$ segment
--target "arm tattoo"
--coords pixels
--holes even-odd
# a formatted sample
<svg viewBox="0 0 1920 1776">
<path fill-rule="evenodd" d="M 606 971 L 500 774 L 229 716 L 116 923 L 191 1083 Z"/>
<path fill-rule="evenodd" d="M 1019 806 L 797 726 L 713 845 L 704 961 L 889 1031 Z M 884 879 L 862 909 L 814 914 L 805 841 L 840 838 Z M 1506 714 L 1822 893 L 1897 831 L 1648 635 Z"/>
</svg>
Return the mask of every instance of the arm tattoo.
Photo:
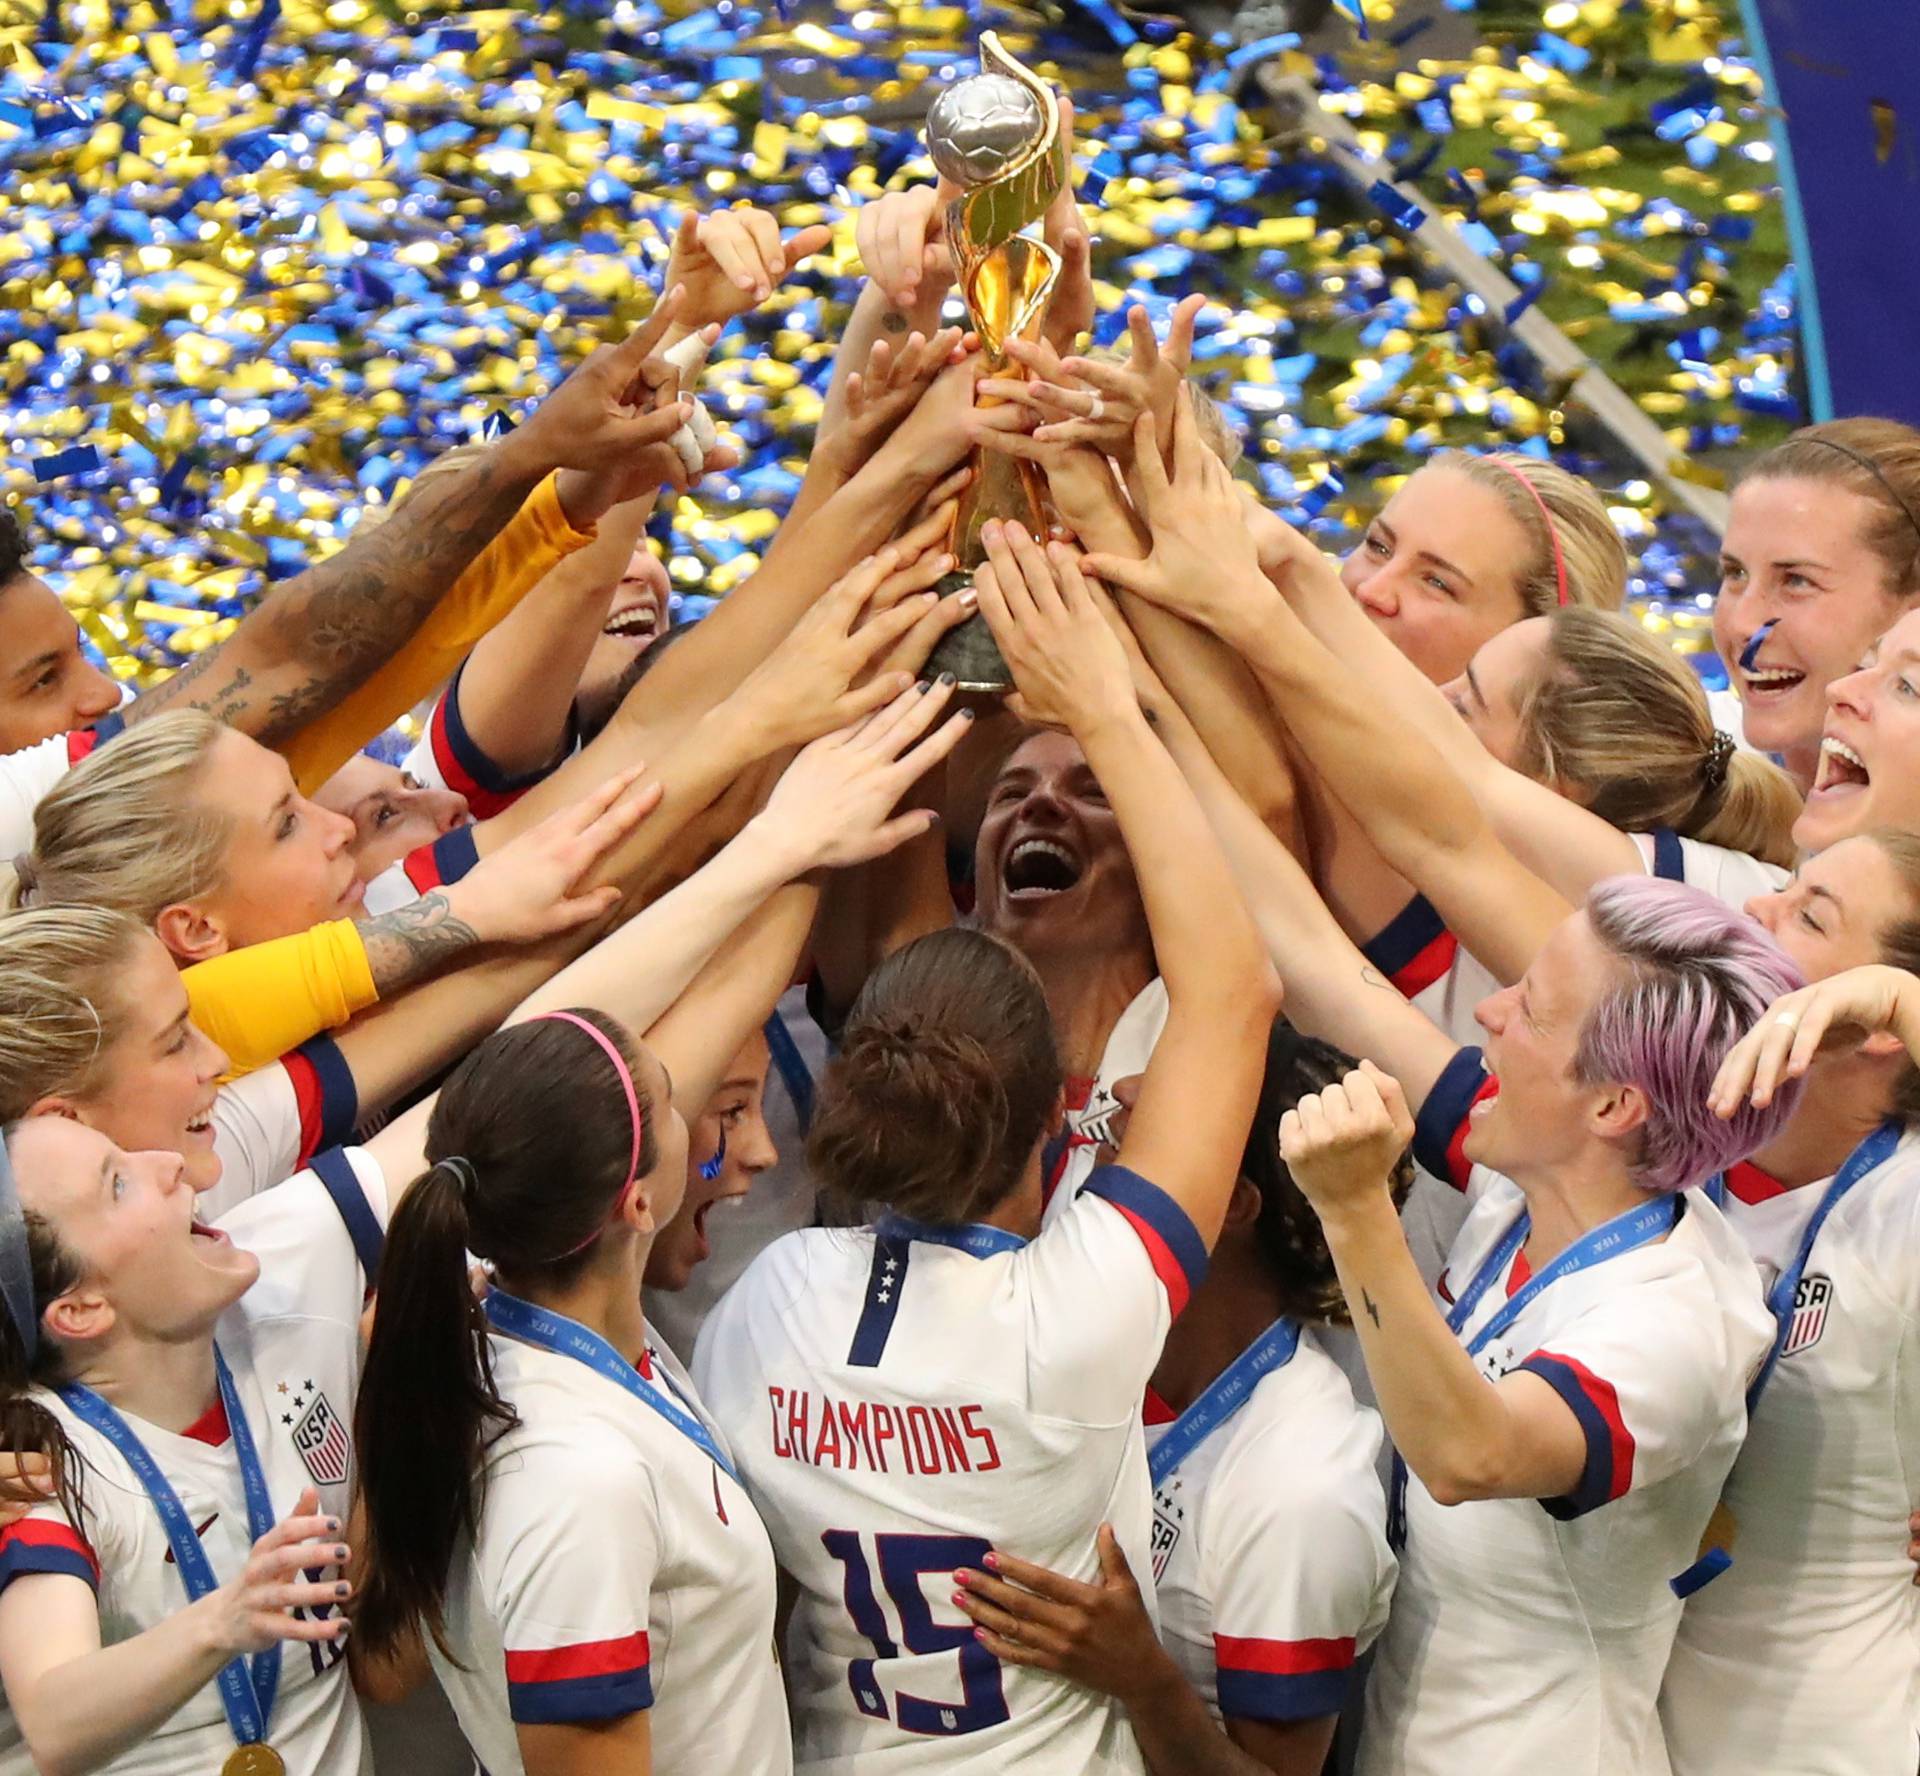
<svg viewBox="0 0 1920 1776">
<path fill-rule="evenodd" d="M 1362 1294 L 1363 1307 L 1378 1330 L 1381 1320 L 1379 1310 L 1368 1292 L 1363 1287 Z"/>
<path fill-rule="evenodd" d="M 907 332 L 909 328 L 909 320 L 907 315 L 899 310 L 889 309 L 882 314 L 881 323 L 883 329 L 889 333 L 898 334 Z"/>
<path fill-rule="evenodd" d="M 1362 967 L 1360 978 L 1363 985 L 1377 989 L 1393 992 L 1398 991 L 1381 973 L 1370 965 Z"/>
<path fill-rule="evenodd" d="M 375 985 L 381 999 L 416 982 L 480 942 L 472 926 L 452 914 L 446 893 L 435 889 L 406 906 L 358 925 Z"/>
<path fill-rule="evenodd" d="M 514 516 L 535 484 L 490 453 L 467 470 L 404 500 L 385 523 L 357 538 L 339 553 L 271 591 L 223 647 L 205 652 L 134 705 L 141 718 L 170 706 L 199 707 L 272 747 L 286 741 L 356 688 L 409 641 L 452 585 Z M 232 670 L 215 674 L 223 657 Z"/>
</svg>

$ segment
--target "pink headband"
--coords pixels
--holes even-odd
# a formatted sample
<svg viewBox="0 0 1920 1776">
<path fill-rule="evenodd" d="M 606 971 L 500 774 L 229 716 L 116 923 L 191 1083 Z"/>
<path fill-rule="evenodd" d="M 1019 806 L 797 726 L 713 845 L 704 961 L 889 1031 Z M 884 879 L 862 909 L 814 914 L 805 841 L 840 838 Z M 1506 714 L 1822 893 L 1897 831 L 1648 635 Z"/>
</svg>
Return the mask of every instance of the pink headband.
<svg viewBox="0 0 1920 1776">
<path fill-rule="evenodd" d="M 1511 476 L 1525 489 L 1540 513 L 1550 540 L 1556 577 L 1558 606 L 1565 607 L 1569 602 L 1566 568 L 1560 540 L 1554 519 L 1542 496 L 1528 477 L 1518 469 L 1496 457 L 1482 459 Z"/>
<path fill-rule="evenodd" d="M 614 1067 L 625 1096 L 631 1119 L 632 1142 L 628 1174 L 617 1195 L 612 1213 L 616 1213 L 638 1176 L 644 1140 L 644 1123 L 631 1073 L 617 1046 L 598 1028 L 573 1012 L 563 1010 L 544 1013 L 529 1021 L 561 1021 L 572 1025 L 584 1032 L 600 1047 Z M 593 1243 L 604 1229 L 604 1225 L 560 1257 L 571 1257 Z"/>
</svg>

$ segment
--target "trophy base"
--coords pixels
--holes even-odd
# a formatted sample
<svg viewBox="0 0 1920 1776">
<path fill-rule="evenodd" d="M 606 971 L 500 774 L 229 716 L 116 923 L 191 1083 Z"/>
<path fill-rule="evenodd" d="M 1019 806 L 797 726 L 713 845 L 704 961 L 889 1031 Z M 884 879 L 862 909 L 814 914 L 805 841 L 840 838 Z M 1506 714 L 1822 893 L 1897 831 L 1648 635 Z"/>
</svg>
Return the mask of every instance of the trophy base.
<svg viewBox="0 0 1920 1776">
<path fill-rule="evenodd" d="M 1014 689 L 1014 681 L 984 617 L 977 612 L 943 636 L 932 651 L 922 674 L 930 680 L 944 673 L 952 673 L 959 691 L 1002 695 Z M 944 597 L 973 585 L 971 572 L 957 571 L 944 576 L 935 589 Z"/>
</svg>

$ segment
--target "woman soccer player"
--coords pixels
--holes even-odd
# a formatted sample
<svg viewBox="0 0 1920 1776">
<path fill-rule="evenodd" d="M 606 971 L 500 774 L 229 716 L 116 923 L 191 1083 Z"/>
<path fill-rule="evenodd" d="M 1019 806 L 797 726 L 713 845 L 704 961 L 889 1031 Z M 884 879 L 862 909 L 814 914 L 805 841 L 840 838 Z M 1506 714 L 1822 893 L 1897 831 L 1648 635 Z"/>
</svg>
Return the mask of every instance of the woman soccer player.
<svg viewBox="0 0 1920 1776">
<path fill-rule="evenodd" d="M 942 1591 L 997 1544 L 1080 1578 L 1096 1572 L 1095 1532 L 1108 1520 L 1137 1564 L 1148 1561 L 1150 1491 L 1137 1407 L 1168 1327 L 1198 1279 L 1231 1197 L 1276 999 L 1257 942 L 1193 800 L 1137 708 L 1122 652 L 1069 560 L 1014 582 L 982 570 L 979 596 L 1034 714 L 1069 725 L 1105 791 L 1134 860 L 1170 1005 L 1119 1154 L 1042 1226 L 1042 1151 L 1060 1116 L 1061 1066 L 1045 997 L 1031 967 L 1006 945 L 974 930 L 937 931 L 889 956 L 861 992 L 816 1109 L 808 1147 L 816 1174 L 843 1202 L 881 1206 L 869 1227 L 788 1235 L 764 1252 L 703 1326 L 694 1370 L 799 1594 L 787 1647 L 800 1769 L 972 1768 L 984 1763 L 1091 1772 L 1141 1771 L 1141 1752 L 1112 1701 L 998 1664 Z"/>
<path fill-rule="evenodd" d="M 1358 1659 L 1385 1623 L 1396 1565 L 1385 1538 L 1385 1504 L 1376 1467 L 1381 1441 L 1377 1415 L 1356 1405 L 1346 1379 L 1316 1339 L 1313 1326 L 1347 1319 L 1319 1225 L 1279 1159 L 1278 1123 L 1300 1097 L 1340 1079 L 1352 1060 L 1280 1023 L 1271 1036 L 1267 1071 L 1236 1187 L 1207 1277 L 1171 1330 L 1145 1400 L 1154 1503 L 1152 1587 L 1159 1630 L 1110 1531 L 1102 1529 L 1100 1583 L 1080 1584 L 997 1551 L 991 1572 L 965 1571 L 962 1606 L 982 1629 L 982 1644 L 1005 1663 L 1061 1673 L 1122 1700 L 1153 1772 L 1209 1770 L 1224 1776 L 1320 1776 Z"/>
</svg>

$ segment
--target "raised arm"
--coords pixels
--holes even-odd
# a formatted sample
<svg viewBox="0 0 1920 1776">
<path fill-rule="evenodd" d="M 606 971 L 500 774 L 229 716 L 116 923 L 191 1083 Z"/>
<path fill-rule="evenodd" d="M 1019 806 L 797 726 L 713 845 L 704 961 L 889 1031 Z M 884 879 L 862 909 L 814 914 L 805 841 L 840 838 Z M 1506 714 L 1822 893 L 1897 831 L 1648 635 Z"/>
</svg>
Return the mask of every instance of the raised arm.
<svg viewBox="0 0 1920 1776">
<path fill-rule="evenodd" d="M 914 686 L 874 716 L 821 738 L 796 757 L 763 808 L 713 860 L 531 994 L 513 1013 L 510 1023 L 581 1004 L 601 1009 L 635 1030 L 648 1030 L 664 1016 L 718 949 L 777 888 L 810 870 L 857 863 L 882 854 L 931 824 L 925 810 L 893 818 L 891 811 L 911 784 L 949 752 L 968 724 L 965 711 L 935 730 L 932 726 L 950 699 L 950 688 Z M 426 1121 L 418 1105 L 369 1143 L 394 1190 L 420 1173 Z"/>
<path fill-rule="evenodd" d="M 1153 1053 L 1119 1158 L 1180 1202 L 1209 1250 L 1218 1236 L 1260 1084 L 1269 1027 L 1279 1003 L 1278 984 L 1205 816 L 1136 702 L 1125 654 L 1094 601 L 1071 552 L 1057 545 L 1050 555 L 1018 526 L 989 526 L 984 533 L 990 560 L 977 577 L 981 606 L 1014 673 L 1027 714 L 1067 726 L 1079 741 L 1112 807 L 1133 861 L 1169 1003 L 1168 1021 Z"/>
<path fill-rule="evenodd" d="M 1457 1051 L 1455 1045 L 1371 966 L 1346 935 L 1297 860 L 1234 791 L 1185 715 L 1163 688 L 1150 685 L 1145 693 L 1156 728 L 1193 791 L 1229 861 L 1235 881 L 1285 986 L 1288 1016 L 1296 1026 L 1350 1053 L 1375 1058 L 1399 1075 L 1416 1104 L 1422 1102 Z"/>
<path fill-rule="evenodd" d="M 1465 780 L 1392 702 L 1310 634 L 1262 573 L 1231 477 L 1200 441 L 1185 398 L 1175 422 L 1175 469 L 1168 476 L 1155 449 L 1142 447 L 1136 469 L 1154 539 L 1154 554 L 1145 562 L 1100 560 L 1103 568 L 1144 597 L 1209 626 L 1247 659 L 1277 703 L 1308 760 L 1388 861 L 1416 884 L 1475 956 L 1504 980 L 1516 980 L 1571 906 L 1502 845 Z M 1448 719 L 1479 749 L 1449 710 Z M 1142 421 L 1143 438 L 1151 438 L 1151 421 Z"/>
<path fill-rule="evenodd" d="M 1442 1506 L 1487 1498 L 1564 1499 L 1579 1486 L 1588 1458 L 1587 1437 L 1573 1408 L 1544 1377 L 1518 1368 L 1491 1386 L 1447 1323 L 1412 1258 L 1388 1182 L 1415 1129 L 1400 1085 L 1368 1062 L 1286 1114 L 1280 1129 L 1282 1158 L 1319 1218 L 1347 1303 L 1383 1420 L 1396 1450 Z"/>
<path fill-rule="evenodd" d="M 269 594 L 219 649 L 210 650 L 128 708 L 130 722 L 182 704 L 202 708 L 272 746 L 285 742 L 364 681 L 421 627 L 438 602 L 547 475 L 556 469 L 592 470 L 666 440 L 686 416 L 670 380 L 656 383 L 649 358 L 678 306 L 671 293 L 623 344 L 596 351 L 524 424 L 462 471 L 435 478 L 399 506 L 388 521 Z"/>
</svg>

